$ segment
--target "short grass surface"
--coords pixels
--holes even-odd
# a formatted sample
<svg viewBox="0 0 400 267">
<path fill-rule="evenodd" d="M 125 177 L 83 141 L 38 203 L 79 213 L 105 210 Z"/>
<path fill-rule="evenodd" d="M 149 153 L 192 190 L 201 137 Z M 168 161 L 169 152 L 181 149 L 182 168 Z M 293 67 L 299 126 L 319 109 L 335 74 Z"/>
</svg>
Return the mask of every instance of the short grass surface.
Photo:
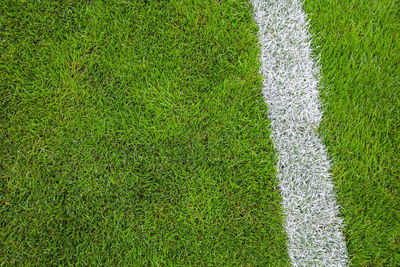
<svg viewBox="0 0 400 267">
<path fill-rule="evenodd" d="M 0 201 L 0 262 L 12 264 L 75 264 L 79 265 L 162 264 L 241 264 L 282 266 L 288 263 L 277 182 L 274 175 L 274 152 L 269 137 L 269 123 L 266 117 L 267 109 L 262 97 L 258 63 L 257 28 L 253 22 L 251 6 L 245 1 L 184 0 L 155 1 L 18 1 L 4 0 L 0 8 L 0 115 Z M 391 154 L 381 154 L 386 158 Z"/>
<path fill-rule="evenodd" d="M 346 239 L 351 261 L 354 266 L 400 266 L 400 260 L 400 131 L 400 2 L 396 0 L 353 0 L 347 1 L 331 0 L 327 1 L 305 0 L 305 9 L 310 20 L 316 51 L 321 57 L 323 87 L 322 100 L 324 106 L 325 118 L 321 132 L 333 159 L 333 175 L 339 200 L 346 223 Z"/>
</svg>

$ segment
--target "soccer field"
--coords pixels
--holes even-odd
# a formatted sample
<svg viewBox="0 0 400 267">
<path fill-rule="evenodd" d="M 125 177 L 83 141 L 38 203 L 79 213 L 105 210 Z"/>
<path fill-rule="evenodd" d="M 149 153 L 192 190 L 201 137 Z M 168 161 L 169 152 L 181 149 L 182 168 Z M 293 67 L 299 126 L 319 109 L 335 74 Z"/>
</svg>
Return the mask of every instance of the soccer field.
<svg viewBox="0 0 400 267">
<path fill-rule="evenodd" d="M 297 264 L 292 245 L 303 232 L 288 227 L 291 219 L 286 203 L 291 191 L 299 191 L 289 182 L 299 177 L 283 175 L 294 171 L 282 171 L 281 154 L 276 136 L 280 135 L 275 126 L 274 108 L 266 89 L 274 90 L 268 77 L 261 55 L 279 55 L 260 41 L 260 25 L 256 19 L 253 3 L 262 2 L 271 7 L 274 1 L 219 0 L 39 1 L 5 0 L 0 7 L 0 261 L 6 265 L 212 265 L 288 266 Z M 312 51 L 309 63 L 321 73 L 314 76 L 323 113 L 320 127 L 316 126 L 315 134 L 326 147 L 335 199 L 340 208 L 334 217 L 343 222 L 343 235 L 350 266 L 399 266 L 400 262 L 400 6 L 399 0 L 329 1 L 305 0 L 299 8 L 308 19 Z M 280 38 L 271 25 L 264 29 L 275 40 Z M 302 215 L 303 204 L 293 200 L 290 205 Z M 300 264 L 326 262 L 315 258 L 306 258 Z M 284 6 L 298 1 L 278 0 Z M 297 168 L 307 170 L 314 167 L 304 165 Z M 287 79 L 304 79 L 295 75 Z M 285 81 L 276 86 L 286 88 Z M 336 247 L 335 240 L 326 245 Z M 284 186 L 285 176 L 290 186 Z M 273 16 L 267 12 L 260 17 Z"/>
</svg>

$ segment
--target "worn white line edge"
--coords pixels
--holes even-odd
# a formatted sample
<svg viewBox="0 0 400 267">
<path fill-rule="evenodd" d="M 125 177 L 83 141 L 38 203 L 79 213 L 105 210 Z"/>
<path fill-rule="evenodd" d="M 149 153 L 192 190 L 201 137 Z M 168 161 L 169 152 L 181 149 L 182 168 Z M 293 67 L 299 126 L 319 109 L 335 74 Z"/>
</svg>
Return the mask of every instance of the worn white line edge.
<svg viewBox="0 0 400 267">
<path fill-rule="evenodd" d="M 272 131 L 271 135 L 277 154 L 277 172 L 282 198 L 286 233 L 288 237 L 287 250 L 293 266 L 347 266 L 349 262 L 346 246 L 342 232 L 343 228 L 343 221 L 339 216 L 339 207 L 336 202 L 334 190 L 329 171 L 330 164 L 326 150 L 317 132 L 322 116 L 322 112 L 320 107 L 318 87 L 319 83 L 319 67 L 312 58 L 311 39 L 307 20 L 302 8 L 302 0 L 251 0 L 254 8 L 254 18 L 259 27 L 259 38 L 261 46 L 261 73 L 264 79 L 263 84 L 263 93 L 269 108 L 269 115 Z"/>
</svg>

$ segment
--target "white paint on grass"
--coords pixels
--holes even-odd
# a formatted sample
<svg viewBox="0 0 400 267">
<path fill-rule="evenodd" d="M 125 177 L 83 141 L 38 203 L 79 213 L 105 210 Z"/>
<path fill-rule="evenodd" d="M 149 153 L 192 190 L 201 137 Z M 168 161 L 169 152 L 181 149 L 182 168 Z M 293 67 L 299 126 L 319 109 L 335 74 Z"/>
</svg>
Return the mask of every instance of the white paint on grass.
<svg viewBox="0 0 400 267">
<path fill-rule="evenodd" d="M 255 14 L 255 19 L 259 27 L 259 35 L 261 47 L 261 72 L 264 78 L 263 87 L 264 96 L 269 106 L 269 118 L 271 119 L 272 137 L 277 154 L 277 175 L 279 180 L 285 216 L 285 226 L 288 237 L 288 253 L 293 265 L 298 266 L 345 266 L 349 264 L 345 243 L 342 232 L 343 224 L 342 219 L 338 217 L 339 209 L 335 199 L 335 194 L 329 172 L 330 165 L 326 151 L 317 133 L 317 129 L 322 117 L 318 96 L 319 68 L 313 60 L 307 21 L 300 0 L 251 0 L 254 6 Z"/>
</svg>

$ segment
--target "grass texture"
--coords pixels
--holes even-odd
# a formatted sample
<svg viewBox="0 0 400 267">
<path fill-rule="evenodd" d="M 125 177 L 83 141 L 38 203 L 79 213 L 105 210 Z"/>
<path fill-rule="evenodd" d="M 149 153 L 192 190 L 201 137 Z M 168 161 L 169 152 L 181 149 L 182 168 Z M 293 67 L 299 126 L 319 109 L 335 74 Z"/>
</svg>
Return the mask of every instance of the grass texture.
<svg viewBox="0 0 400 267">
<path fill-rule="evenodd" d="M 323 87 L 322 101 L 324 105 L 325 119 L 321 131 L 333 160 L 333 177 L 336 183 L 336 188 L 347 228 L 345 232 L 350 259 L 355 266 L 400 266 L 400 160 L 399 156 L 400 138 L 400 2 L 396 0 L 363 1 L 355 0 L 347 1 L 331 0 L 327 1 L 305 0 L 305 9 L 310 20 L 317 52 L 321 58 Z"/>
<path fill-rule="evenodd" d="M 137 265 L 240 264 L 283 266 L 287 263 L 286 244 L 274 166 L 274 153 L 270 139 L 266 105 L 262 99 L 258 59 L 257 28 L 253 21 L 251 5 L 245 1 L 184 0 L 158 1 L 18 1 L 6 0 L 1 3 L 0 74 L 0 179 L 0 261 L 11 264 Z"/>
</svg>

